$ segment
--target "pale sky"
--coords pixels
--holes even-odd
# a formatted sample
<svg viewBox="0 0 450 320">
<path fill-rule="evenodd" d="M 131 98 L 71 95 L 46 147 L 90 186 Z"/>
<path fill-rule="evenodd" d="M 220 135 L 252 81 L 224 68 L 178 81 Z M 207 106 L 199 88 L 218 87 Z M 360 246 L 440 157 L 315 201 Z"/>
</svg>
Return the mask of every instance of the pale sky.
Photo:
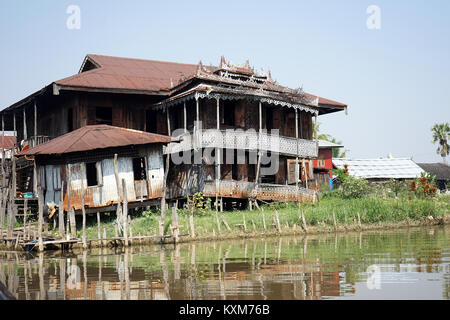
<svg viewBox="0 0 450 320">
<path fill-rule="evenodd" d="M 349 151 L 347 155 L 354 158 L 379 158 L 391 153 L 395 157 L 411 157 L 417 162 L 434 162 L 441 161 L 433 144 L 430 129 L 435 122 L 450 122 L 450 1 L 357 0 L 351 1 L 242 1 L 119 1 L 5 0 L 0 2 L 1 74 L 0 108 L 5 108 L 55 80 L 77 73 L 85 55 L 89 53 L 190 63 L 218 64 L 222 55 L 235 63 L 243 63 L 248 59 L 256 69 L 270 70 L 272 75 L 280 84 L 295 87 L 303 86 L 305 91 L 348 104 L 350 114 L 338 113 L 319 117 L 322 132 L 330 134 L 342 142 Z M 71 14 L 65 12 L 71 4 L 80 7 L 80 29 L 68 29 L 67 20 Z M 369 29 L 366 23 L 370 15 L 366 11 L 371 4 L 380 8 L 380 29 Z"/>
</svg>

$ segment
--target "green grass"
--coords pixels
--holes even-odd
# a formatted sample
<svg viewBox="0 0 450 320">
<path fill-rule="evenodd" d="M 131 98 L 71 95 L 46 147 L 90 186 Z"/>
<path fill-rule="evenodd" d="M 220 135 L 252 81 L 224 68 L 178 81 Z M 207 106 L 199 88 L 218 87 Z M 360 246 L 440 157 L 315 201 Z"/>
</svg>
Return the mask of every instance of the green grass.
<svg viewBox="0 0 450 320">
<path fill-rule="evenodd" d="M 404 222 L 416 222 L 425 221 L 430 215 L 435 219 L 450 215 L 450 195 L 443 195 L 427 199 L 421 199 L 402 197 L 398 199 L 379 197 L 373 195 L 358 199 L 343 199 L 338 197 L 326 196 L 319 202 L 315 204 L 307 203 L 301 203 L 299 208 L 296 203 L 273 203 L 269 205 L 263 205 L 267 229 L 266 233 L 277 233 L 272 218 L 277 210 L 282 229 L 286 231 L 287 223 L 291 232 L 295 223 L 298 231 L 302 227 L 301 211 L 305 211 L 305 217 L 308 228 L 313 227 L 320 231 L 328 231 L 333 230 L 333 210 L 335 214 L 338 226 L 356 226 L 358 222 L 358 211 L 363 225 L 386 225 Z M 219 217 L 221 230 L 220 235 L 224 237 L 243 236 L 243 228 L 237 225 L 243 223 L 243 216 L 245 216 L 248 234 L 253 233 L 253 222 L 258 234 L 264 232 L 261 212 L 257 210 L 243 210 L 219 213 Z M 146 211 L 131 215 L 133 235 L 158 235 L 160 214 L 158 210 Z M 199 237 L 208 237 L 219 234 L 216 221 L 215 211 L 208 211 L 205 215 L 199 216 L 194 215 L 195 234 Z M 101 236 L 104 228 L 108 237 L 114 237 L 114 231 L 115 213 L 101 215 Z M 97 224 L 96 215 L 88 216 L 86 233 L 88 239 L 97 239 Z M 188 214 L 183 210 L 179 210 L 179 224 L 184 226 L 179 233 L 183 234 L 189 234 Z M 170 234 L 171 210 L 167 211 L 164 229 L 166 234 Z M 81 217 L 77 215 L 77 235 L 81 238 Z M 232 230 L 228 231 L 220 218 L 222 214 Z"/>
<path fill-rule="evenodd" d="M 396 223 L 404 221 L 425 221 L 430 215 L 435 219 L 450 214 L 450 195 L 428 199 L 408 199 L 402 198 L 398 199 L 370 196 L 359 199 L 345 199 L 330 197 L 324 198 L 317 204 L 302 203 L 299 208 L 296 203 L 274 203 L 270 205 L 263 205 L 267 231 L 275 231 L 272 218 L 277 210 L 282 229 L 286 229 L 286 222 L 291 229 L 295 223 L 299 229 L 302 224 L 301 219 L 301 210 L 305 211 L 305 219 L 308 227 L 314 226 L 333 229 L 333 210 L 335 214 L 338 225 L 357 225 L 359 212 L 362 224 L 383 224 Z M 221 235 L 238 235 L 243 233 L 243 226 L 236 226 L 243 223 L 243 216 L 245 216 L 248 234 L 253 232 L 253 222 L 258 233 L 264 232 L 261 212 L 257 210 L 243 210 L 219 213 Z M 159 212 L 153 212 L 143 212 L 137 215 L 131 216 L 132 222 L 133 235 L 158 235 Z M 194 222 L 196 236 L 210 236 L 219 234 L 216 221 L 215 211 L 210 211 L 204 216 L 194 216 Z M 105 227 L 109 238 L 114 235 L 114 213 L 109 216 L 102 216 L 102 232 Z M 189 216 L 180 209 L 179 224 L 183 226 L 181 234 L 189 234 Z M 97 238 L 97 230 L 96 219 L 88 221 L 87 238 Z M 167 235 L 170 231 L 171 212 L 167 211 L 164 230 Z M 220 218 L 222 214 L 232 230 L 228 231 Z"/>
</svg>

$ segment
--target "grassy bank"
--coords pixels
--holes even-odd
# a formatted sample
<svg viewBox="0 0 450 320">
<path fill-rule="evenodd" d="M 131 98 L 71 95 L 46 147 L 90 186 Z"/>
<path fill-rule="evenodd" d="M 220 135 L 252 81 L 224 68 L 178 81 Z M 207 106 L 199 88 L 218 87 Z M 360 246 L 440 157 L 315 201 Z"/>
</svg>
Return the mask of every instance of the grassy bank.
<svg viewBox="0 0 450 320">
<path fill-rule="evenodd" d="M 327 197 L 315 204 L 300 204 L 300 208 L 294 203 L 277 203 L 261 206 L 264 210 L 266 229 L 264 229 L 261 211 L 257 210 L 232 211 L 219 213 L 219 219 L 222 214 L 232 230 L 228 231 L 220 218 L 220 233 L 217 226 L 215 211 L 206 211 L 201 215 L 194 215 L 194 221 L 196 237 L 206 239 L 214 236 L 224 238 L 259 236 L 263 233 L 269 235 L 279 233 L 273 223 L 274 211 L 278 212 L 282 233 L 304 232 L 301 214 L 303 210 L 305 214 L 305 218 L 309 233 L 329 232 L 334 230 L 333 210 L 335 214 L 338 231 L 380 228 L 390 228 L 405 225 L 415 225 L 435 223 L 448 223 L 450 219 L 450 195 L 444 195 L 429 199 L 385 198 L 372 196 L 356 199 L 345 199 L 333 197 Z M 145 211 L 131 216 L 133 235 L 158 235 L 159 211 Z M 105 228 L 107 232 L 107 237 L 113 237 L 115 214 L 111 213 L 110 215 L 103 215 L 101 229 Z M 180 210 L 179 219 L 179 224 L 183 225 L 180 234 L 189 234 L 188 214 L 184 210 Z M 87 238 L 97 238 L 97 225 L 95 219 L 88 219 Z M 171 213 L 167 212 L 165 227 L 166 234 L 170 234 Z M 245 215 L 247 230 L 245 233 L 242 226 Z M 358 222 L 358 212 L 361 220 L 361 229 Z M 81 221 L 77 221 L 79 227 Z M 81 236 L 81 230 L 77 233 Z"/>
</svg>

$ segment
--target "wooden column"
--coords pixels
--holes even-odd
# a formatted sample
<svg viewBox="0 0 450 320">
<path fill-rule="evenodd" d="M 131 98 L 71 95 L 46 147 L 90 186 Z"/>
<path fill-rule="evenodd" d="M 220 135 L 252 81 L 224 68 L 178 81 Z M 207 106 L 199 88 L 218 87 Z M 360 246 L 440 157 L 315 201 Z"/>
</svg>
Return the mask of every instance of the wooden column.
<svg viewBox="0 0 450 320">
<path fill-rule="evenodd" d="M 38 186 L 38 249 L 41 253 L 42 252 L 44 248 L 43 243 L 42 231 L 43 223 L 43 211 L 44 201 L 43 197 L 42 188 L 40 184 Z"/>
<path fill-rule="evenodd" d="M 36 138 L 38 134 L 37 125 L 37 110 L 36 99 L 34 102 L 34 137 L 35 141 L 34 144 L 36 143 Z M 34 148 L 35 145 L 33 145 Z"/>
<path fill-rule="evenodd" d="M 218 205 L 218 195 L 220 188 L 221 165 L 220 162 L 220 150 L 217 146 L 215 151 L 216 165 L 216 211 L 217 213 Z M 219 132 L 220 128 L 220 102 L 219 98 L 216 98 L 216 123 L 217 129 Z"/>
<path fill-rule="evenodd" d="M 299 121 L 298 113 L 298 109 L 295 109 L 295 125 L 296 145 L 296 162 L 295 169 L 296 189 L 296 199 L 298 203 L 299 191 L 298 183 L 299 173 L 299 169 L 298 171 L 299 165 L 299 156 L 298 158 L 299 150 L 299 136 L 298 119 Z"/>
<path fill-rule="evenodd" d="M 255 203 L 257 204 L 256 200 L 259 182 L 260 170 L 260 166 L 262 153 L 260 149 L 260 141 L 262 133 L 262 104 L 260 100 L 259 102 L 258 114 L 259 116 L 259 128 L 257 144 L 258 157 L 257 164 L 255 180 L 254 194 L 255 198 Z"/>
<path fill-rule="evenodd" d="M 5 157 L 4 138 L 4 132 L 5 134 L 4 127 L 4 115 L 2 114 L 2 152 L 1 167 L 2 165 L 2 188 L 6 188 L 6 181 L 5 177 L 6 173 L 5 167 L 5 163 L 4 159 Z"/>
<path fill-rule="evenodd" d="M 27 130 L 26 115 L 26 111 L 24 106 L 23 111 L 23 140 L 27 140 Z"/>
<path fill-rule="evenodd" d="M 183 105 L 184 117 L 184 130 L 185 132 L 189 131 L 187 129 L 187 110 L 186 103 L 185 101 Z"/>
<path fill-rule="evenodd" d="M 16 180 L 16 158 L 15 158 L 17 142 L 16 125 L 16 115 L 14 111 L 13 116 L 13 123 L 14 139 L 14 143 L 12 155 L 12 192 L 14 199 L 16 196 L 16 189 L 17 185 Z"/>
</svg>

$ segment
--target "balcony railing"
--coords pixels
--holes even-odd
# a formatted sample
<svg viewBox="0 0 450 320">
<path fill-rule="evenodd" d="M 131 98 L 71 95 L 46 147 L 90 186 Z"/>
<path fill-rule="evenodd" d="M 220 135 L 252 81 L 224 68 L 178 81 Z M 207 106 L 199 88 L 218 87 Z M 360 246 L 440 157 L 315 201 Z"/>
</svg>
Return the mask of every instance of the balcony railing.
<svg viewBox="0 0 450 320">
<path fill-rule="evenodd" d="M 33 136 L 24 141 L 24 146 L 27 145 L 29 145 L 31 149 L 32 148 L 36 146 L 44 143 L 50 140 L 50 137 L 48 136 L 44 136 L 40 135 L 42 136 Z"/>
<path fill-rule="evenodd" d="M 318 146 L 316 141 L 288 137 L 255 132 L 255 131 L 247 132 L 235 130 L 226 130 L 204 129 L 206 130 L 190 132 L 182 135 L 183 141 L 179 143 L 173 143 L 169 144 L 164 153 L 175 153 L 200 148 L 220 148 L 231 149 L 250 150 L 257 151 L 257 150 L 274 152 L 286 155 L 313 158 L 317 157 L 318 151 Z"/>
</svg>

